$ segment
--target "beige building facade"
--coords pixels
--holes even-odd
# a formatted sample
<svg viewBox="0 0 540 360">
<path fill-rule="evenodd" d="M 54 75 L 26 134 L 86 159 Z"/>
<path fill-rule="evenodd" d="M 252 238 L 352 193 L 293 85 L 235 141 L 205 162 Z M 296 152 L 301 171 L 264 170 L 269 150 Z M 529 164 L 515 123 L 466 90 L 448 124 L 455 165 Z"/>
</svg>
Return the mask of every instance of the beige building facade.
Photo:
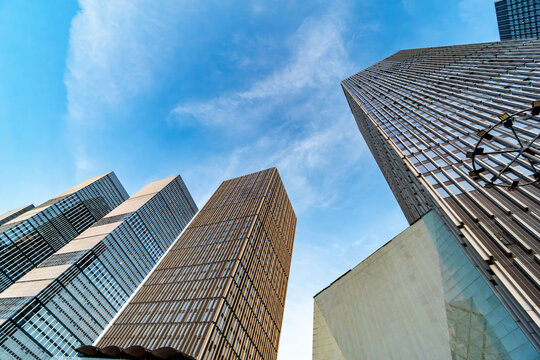
<svg viewBox="0 0 540 360">
<path fill-rule="evenodd" d="M 355 359 L 538 359 L 539 355 L 520 328 L 476 268 L 472 264 L 454 238 L 447 230 L 434 211 L 427 214 L 354 268 L 335 281 L 314 297 L 313 360 L 332 359 L 336 360 Z"/>
</svg>

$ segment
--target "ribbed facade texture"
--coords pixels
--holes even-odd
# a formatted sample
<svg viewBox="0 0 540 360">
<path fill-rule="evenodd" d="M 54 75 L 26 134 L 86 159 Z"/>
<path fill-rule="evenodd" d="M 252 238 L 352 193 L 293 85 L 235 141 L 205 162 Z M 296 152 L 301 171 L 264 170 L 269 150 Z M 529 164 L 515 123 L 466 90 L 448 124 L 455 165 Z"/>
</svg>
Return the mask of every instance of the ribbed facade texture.
<svg viewBox="0 0 540 360">
<path fill-rule="evenodd" d="M 31 204 L 26 206 L 11 210 L 1 215 L 0 216 L 0 225 L 2 225 L 21 215 L 27 211 L 28 211 L 34 208 L 34 204 Z"/>
<path fill-rule="evenodd" d="M 181 178 L 177 176 L 150 183 L 41 263 L 0 294 L 0 359 L 47 359 L 53 356 L 73 355 L 77 347 L 94 341 L 112 319 L 196 213 L 197 209 Z"/>
<path fill-rule="evenodd" d="M 88 180 L 44 203 L 34 208 L 22 211 L 20 215 L 6 222 L 0 226 L 0 293 L 74 238 L 128 198 L 128 194 L 118 180 L 115 174 L 111 172 Z"/>
<path fill-rule="evenodd" d="M 500 186 L 490 186 L 469 176 L 473 166 L 466 153 L 473 150 L 480 138 L 478 132 L 498 122 L 498 116 L 531 107 L 531 102 L 540 98 L 540 40 L 522 40 L 402 51 L 344 80 L 342 86 L 358 126 L 408 220 L 412 224 L 433 208 L 490 285 L 536 348 L 540 349 L 540 190 L 537 183 L 518 187 L 512 191 Z M 540 117 L 515 118 L 510 128 L 502 126 L 493 131 L 487 155 L 478 160 L 487 175 L 497 175 L 507 164 L 513 163 L 500 177 L 500 181 L 534 180 L 540 152 L 537 141 L 540 131 Z M 498 150 L 519 149 L 518 141 L 534 143 L 529 153 L 514 160 L 512 153 L 497 153 Z M 519 133 L 521 140 L 517 140 L 513 130 Z"/>
<path fill-rule="evenodd" d="M 100 338 L 96 347 L 87 346 L 83 353 L 118 358 L 166 358 L 191 359 L 276 359 L 280 334 L 296 224 L 296 217 L 280 178 L 277 169 L 273 168 L 223 182 L 206 204 L 174 244 L 112 324 Z"/>
<path fill-rule="evenodd" d="M 536 0 L 496 0 L 495 5 L 496 13 L 500 37 L 501 40 L 510 40 L 540 38 L 540 1 Z"/>
</svg>

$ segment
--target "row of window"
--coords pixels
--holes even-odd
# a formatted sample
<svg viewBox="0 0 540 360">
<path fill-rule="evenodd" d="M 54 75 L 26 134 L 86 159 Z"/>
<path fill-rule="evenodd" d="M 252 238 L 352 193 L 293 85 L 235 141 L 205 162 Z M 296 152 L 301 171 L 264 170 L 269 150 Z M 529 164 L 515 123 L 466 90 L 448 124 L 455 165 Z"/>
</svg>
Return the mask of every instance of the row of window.
<svg viewBox="0 0 540 360">
<path fill-rule="evenodd" d="M 102 216 L 122 201 L 122 196 L 115 191 L 106 175 L 76 192 L 59 198 L 41 211 L 11 228 L 0 235 L 0 239 L 4 245 L 1 250 L 3 255 L 0 259 L 0 271 L 12 282 L 0 287 L 0 291 L 6 290 L 7 286 L 21 277 L 93 224 L 100 218 L 94 217 L 86 205 L 93 201 L 99 201 L 103 210 L 100 215 Z"/>
<path fill-rule="evenodd" d="M 5 327 L 12 326 L 13 322 L 18 326 L 13 335 L 1 342 L 1 348 L 12 352 L 22 358 L 45 358 L 32 349 L 36 347 L 45 351 L 50 355 L 73 355 L 75 347 L 92 343 L 144 278 L 164 251 L 155 240 L 157 234 L 144 223 L 137 213 L 133 213 L 130 217 L 118 226 L 97 245 L 49 285 L 26 306 L 18 311 L 0 327 L 0 331 L 6 331 Z M 174 217 L 166 207 L 153 216 L 165 227 L 176 227 L 179 217 Z M 27 338 L 17 346 L 11 340 L 18 337 Z M 172 234 L 162 241 L 170 243 L 177 237 Z M 155 196 L 146 203 L 158 202 L 161 197 Z M 34 343 L 34 347 L 28 345 L 31 339 Z"/>
</svg>

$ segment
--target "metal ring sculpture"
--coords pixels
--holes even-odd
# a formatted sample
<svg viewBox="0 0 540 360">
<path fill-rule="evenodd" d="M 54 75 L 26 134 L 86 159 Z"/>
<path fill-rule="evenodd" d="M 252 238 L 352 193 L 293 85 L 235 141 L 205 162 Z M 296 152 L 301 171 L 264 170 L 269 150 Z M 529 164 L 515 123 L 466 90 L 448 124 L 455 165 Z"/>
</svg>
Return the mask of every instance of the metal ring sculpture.
<svg viewBox="0 0 540 360">
<path fill-rule="evenodd" d="M 540 180 L 540 132 L 531 138 L 530 133 L 527 138 L 520 137 L 520 128 L 514 127 L 514 121 L 521 115 L 525 115 L 525 120 L 539 121 L 539 119 L 533 117 L 540 114 L 540 100 L 532 102 L 532 107 L 521 110 L 509 115 L 505 113 L 499 116 L 499 121 L 485 130 L 480 130 L 477 134 L 480 138 L 473 151 L 466 154 L 467 157 L 472 159 L 472 164 L 473 170 L 468 173 L 473 179 L 477 181 L 481 180 L 485 182 L 484 187 L 489 188 L 496 186 L 505 187 L 512 191 L 520 186 L 524 186 L 534 184 L 538 184 Z M 484 151 L 484 147 L 495 148 L 500 146 L 488 146 L 488 142 L 495 138 L 490 132 L 501 125 L 510 130 L 516 141 L 515 145 L 500 150 L 490 151 Z M 499 171 L 489 179 L 482 174 L 487 171 L 478 161 L 480 157 L 499 154 L 506 154 L 505 158 L 510 161 Z M 524 161 L 531 174 L 519 179 L 508 179 L 503 175 L 511 170 L 511 166 L 520 158 Z M 500 138 L 496 142 L 501 143 Z M 509 141 L 505 141 L 507 146 Z M 530 116 L 527 114 L 530 110 Z"/>
</svg>

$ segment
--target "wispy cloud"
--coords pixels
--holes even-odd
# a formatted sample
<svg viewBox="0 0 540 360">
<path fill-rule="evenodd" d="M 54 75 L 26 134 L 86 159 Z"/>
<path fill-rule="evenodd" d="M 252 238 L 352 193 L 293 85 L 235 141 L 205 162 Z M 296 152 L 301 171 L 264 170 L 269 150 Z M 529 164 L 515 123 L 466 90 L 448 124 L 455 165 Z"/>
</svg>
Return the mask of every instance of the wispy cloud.
<svg viewBox="0 0 540 360">
<path fill-rule="evenodd" d="M 88 170 L 91 169 L 92 165 L 92 161 L 85 155 L 84 147 L 82 146 L 78 146 L 75 151 L 75 166 L 77 171 L 83 172 Z"/>
<path fill-rule="evenodd" d="M 69 37 L 69 44 L 64 81 L 67 93 L 67 106 L 65 118 L 68 128 L 75 168 L 79 179 L 90 176 L 104 165 L 95 150 L 101 145 L 91 143 L 107 137 L 99 135 L 104 129 L 108 131 L 117 130 L 121 117 L 132 111 L 134 99 L 149 96 L 160 84 L 160 77 L 174 56 L 180 44 L 181 33 L 178 29 L 186 13 L 192 12 L 192 6 L 195 2 L 190 0 L 174 1 L 159 1 L 121 0 L 113 1 L 79 0 L 80 9 L 72 20 Z"/>
<path fill-rule="evenodd" d="M 360 175 L 366 166 L 364 160 L 369 154 L 354 123 L 340 86 L 340 81 L 360 68 L 350 59 L 345 43 L 346 30 L 342 25 L 347 15 L 344 7 L 342 12 L 328 11 L 323 15 L 306 20 L 286 42 L 289 47 L 290 58 L 272 72 L 246 84 L 243 89 L 222 94 L 214 98 L 193 102 L 181 102 L 173 111 L 171 118 L 181 126 L 201 126 L 220 131 L 220 135 L 237 140 L 238 145 L 229 152 L 215 156 L 212 160 L 188 171 L 188 177 L 200 179 L 193 190 L 202 203 L 210 196 L 219 179 L 225 179 L 272 166 L 277 166 L 299 219 L 299 228 L 306 227 L 302 222 L 307 213 L 331 213 L 345 201 L 353 184 L 365 181 Z M 325 284 L 313 280 L 318 270 L 326 282 L 341 274 L 343 261 L 336 268 L 336 258 L 352 263 L 357 260 L 349 254 L 373 249 L 376 242 L 359 235 L 349 239 L 329 239 L 321 233 L 317 242 L 303 231 L 297 235 L 279 355 L 279 359 L 307 359 L 311 357 L 312 317 L 312 297 Z M 216 177 L 216 169 L 222 169 L 220 175 Z"/>
<path fill-rule="evenodd" d="M 239 145 L 227 154 L 221 155 L 216 162 L 227 165 L 221 178 L 233 176 L 270 166 L 277 166 L 284 178 L 297 210 L 329 206 L 338 197 L 336 183 L 347 176 L 352 167 L 359 167 L 359 158 L 365 151 L 359 134 L 355 127 L 339 84 L 342 79 L 352 73 L 355 67 L 350 60 L 344 44 L 342 22 L 343 13 L 331 11 L 322 16 L 307 19 L 287 41 L 291 55 L 289 60 L 268 75 L 254 81 L 242 90 L 223 94 L 213 99 L 180 104 L 172 111 L 172 119 L 182 125 L 201 125 L 224 130 L 224 136 L 239 138 Z M 191 170 L 205 174 L 208 168 L 216 169 L 213 163 Z M 242 141 L 240 138 L 249 138 L 254 132 L 258 136 L 251 141 Z"/>
<path fill-rule="evenodd" d="M 151 91 L 155 83 L 156 75 L 174 53 L 178 46 L 179 31 L 174 31 L 184 18 L 183 14 L 190 11 L 192 1 L 156 1 L 148 2 L 137 0 L 122 0 L 106 2 L 93 0 L 79 0 L 80 10 L 73 19 L 70 31 L 68 56 L 65 83 L 67 91 L 67 119 L 72 122 L 81 122 L 96 121 L 96 112 L 103 112 L 142 93 Z"/>
<path fill-rule="evenodd" d="M 180 103 L 172 112 L 173 117 L 179 124 L 188 125 L 193 122 L 209 126 L 226 126 L 233 124 L 259 122 L 281 104 L 289 103 L 304 95 L 318 94 L 322 91 L 329 91 L 328 85 L 337 87 L 341 79 L 351 72 L 353 68 L 349 62 L 342 38 L 341 22 L 336 12 L 317 19 L 308 19 L 288 42 L 292 55 L 288 63 L 269 75 L 249 85 L 247 90 L 224 94 L 214 99 L 188 103 Z"/>
<path fill-rule="evenodd" d="M 314 207 L 329 207 L 342 192 L 340 184 L 349 178 L 351 169 L 361 167 L 359 160 L 360 156 L 365 152 L 359 135 L 355 129 L 350 117 L 342 113 L 330 117 L 325 117 L 328 122 L 328 127 L 315 129 L 308 131 L 303 135 L 299 134 L 295 136 L 281 129 L 270 130 L 256 140 L 244 146 L 240 147 L 209 162 L 188 170 L 188 174 L 192 177 L 204 179 L 203 174 L 214 172 L 214 176 L 206 179 L 216 179 L 216 169 L 223 169 L 222 173 L 218 178 L 225 179 L 272 166 L 277 166 L 285 182 L 289 194 L 298 213 Z M 198 196 L 202 204 L 211 194 L 212 187 L 203 181 L 199 185 L 204 194 Z M 193 189 L 197 195 L 198 189 Z"/>
</svg>

